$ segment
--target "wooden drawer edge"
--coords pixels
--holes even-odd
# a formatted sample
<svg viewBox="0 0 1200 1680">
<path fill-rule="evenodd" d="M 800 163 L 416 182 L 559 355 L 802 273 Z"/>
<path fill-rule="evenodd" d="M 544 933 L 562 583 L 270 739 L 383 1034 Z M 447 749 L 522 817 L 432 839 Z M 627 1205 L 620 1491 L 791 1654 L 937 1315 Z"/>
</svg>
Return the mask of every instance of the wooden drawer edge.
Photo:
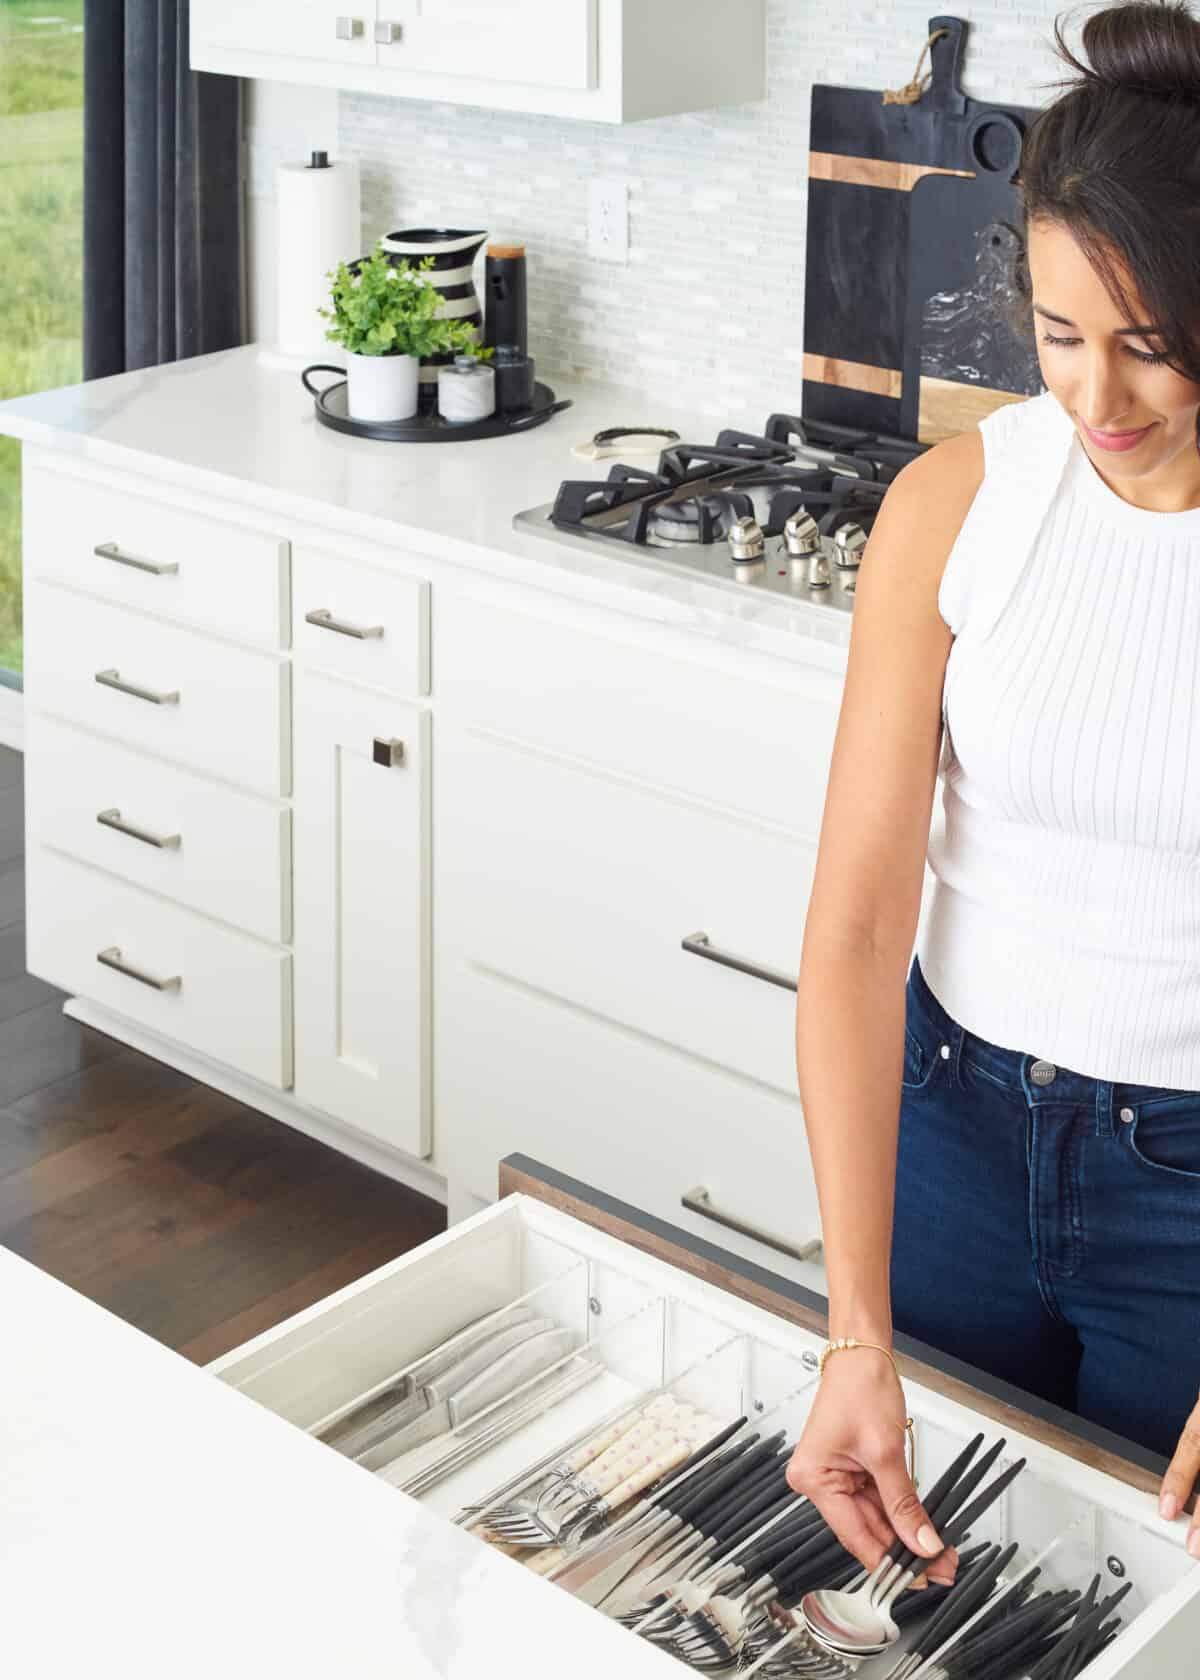
<svg viewBox="0 0 1200 1680">
<path fill-rule="evenodd" d="M 510 1155 L 499 1163 L 499 1196 L 523 1193 L 731 1295 L 823 1337 L 828 1335 L 827 1302 L 821 1295 L 521 1154 Z M 903 1376 L 997 1423 L 1005 1430 L 1017 1431 L 1078 1462 L 1156 1499 L 1168 1461 L 1150 1450 L 912 1338 L 897 1333 L 894 1344 Z"/>
</svg>

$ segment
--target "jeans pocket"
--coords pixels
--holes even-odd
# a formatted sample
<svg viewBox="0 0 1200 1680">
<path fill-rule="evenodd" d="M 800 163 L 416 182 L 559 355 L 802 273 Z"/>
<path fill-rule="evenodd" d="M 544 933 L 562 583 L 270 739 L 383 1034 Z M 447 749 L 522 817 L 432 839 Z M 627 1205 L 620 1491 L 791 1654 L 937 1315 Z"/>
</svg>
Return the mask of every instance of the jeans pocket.
<svg viewBox="0 0 1200 1680">
<path fill-rule="evenodd" d="M 1129 1148 L 1136 1160 L 1152 1170 L 1179 1178 L 1195 1180 L 1200 1186 L 1200 1093 L 1183 1092 L 1175 1096 L 1147 1099 L 1136 1106 L 1133 1119 L 1125 1128 Z"/>
<path fill-rule="evenodd" d="M 921 1090 L 929 1083 L 938 1061 L 939 1040 L 937 1030 L 914 1001 L 911 984 L 907 991 L 902 1088 L 906 1093 Z"/>
</svg>

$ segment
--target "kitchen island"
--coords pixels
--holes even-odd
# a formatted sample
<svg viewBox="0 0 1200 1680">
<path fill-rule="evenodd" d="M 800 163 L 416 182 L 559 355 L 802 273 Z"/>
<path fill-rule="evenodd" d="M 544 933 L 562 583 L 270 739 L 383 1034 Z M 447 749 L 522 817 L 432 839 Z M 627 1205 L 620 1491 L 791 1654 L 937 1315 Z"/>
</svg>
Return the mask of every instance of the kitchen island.
<svg viewBox="0 0 1200 1680">
<path fill-rule="evenodd" d="M 67 1674 L 146 1680 L 168 1671 L 184 1680 L 220 1673 L 365 1680 L 479 1680 L 479 1676 L 653 1680 L 687 1672 L 670 1657 L 446 1520 L 455 1502 L 436 1513 L 311 1437 L 321 1415 L 368 1390 L 468 1319 L 522 1297 L 583 1332 L 588 1353 L 602 1365 L 734 1416 L 741 1410 L 794 1433 L 810 1402 L 825 1322 L 821 1298 L 534 1162 L 515 1157 L 503 1165 L 505 1199 L 200 1370 L 20 1259 L 0 1249 L 0 1280 L 9 1332 L 0 1441 L 0 1562 L 3 1566 L 6 1656 L 27 1680 L 60 1680 Z M 1200 1575 L 1184 1551 L 1185 1523 L 1162 1524 L 1155 1511 L 1156 1459 L 1130 1444 L 903 1338 L 898 1344 L 917 1439 L 917 1475 L 924 1482 L 978 1428 L 1028 1467 L 979 1535 L 1020 1541 L 1019 1565 L 1042 1558 L 1048 1584 L 1083 1585 L 1095 1567 L 1133 1583 L 1122 1635 L 1088 1673 L 1088 1680 L 1185 1680 L 1200 1625 Z M 525 1429 L 525 1463 L 561 1446 L 552 1410 Z M 509 1471 L 483 1462 L 476 1476 L 484 1488 Z"/>
</svg>

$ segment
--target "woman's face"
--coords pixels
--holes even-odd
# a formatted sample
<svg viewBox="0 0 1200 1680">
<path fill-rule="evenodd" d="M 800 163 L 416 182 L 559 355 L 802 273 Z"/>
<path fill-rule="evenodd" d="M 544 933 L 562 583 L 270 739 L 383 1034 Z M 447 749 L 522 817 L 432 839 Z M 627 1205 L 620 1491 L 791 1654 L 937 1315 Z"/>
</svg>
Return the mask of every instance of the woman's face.
<svg viewBox="0 0 1200 1680">
<path fill-rule="evenodd" d="M 1200 385 L 1152 358 L 1164 348 L 1154 334 L 1131 332 L 1082 249 L 1062 224 L 1038 220 L 1029 225 L 1028 254 L 1039 361 L 1043 379 L 1073 421 L 1091 460 L 1106 478 L 1157 489 L 1195 494 L 1200 488 L 1195 428 L 1200 407 Z M 1132 300 L 1139 297 L 1124 268 L 1118 270 Z M 1136 324 L 1155 326 L 1138 302 Z M 1142 433 L 1122 440 L 1119 434 Z"/>
</svg>

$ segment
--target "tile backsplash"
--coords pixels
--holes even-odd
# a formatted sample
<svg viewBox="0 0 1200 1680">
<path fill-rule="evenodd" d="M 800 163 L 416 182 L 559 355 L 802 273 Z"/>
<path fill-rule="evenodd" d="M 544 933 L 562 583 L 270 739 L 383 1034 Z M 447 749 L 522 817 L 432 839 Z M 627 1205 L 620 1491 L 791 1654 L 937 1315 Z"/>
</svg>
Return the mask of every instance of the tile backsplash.
<svg viewBox="0 0 1200 1680">
<path fill-rule="evenodd" d="M 570 373 L 635 387 L 650 400 L 632 419 L 652 423 L 655 396 L 722 417 L 762 418 L 772 407 L 799 406 L 802 359 L 809 107 L 812 82 L 897 89 L 911 79 L 929 28 L 929 8 L 912 0 L 769 0 L 769 98 L 765 101 L 618 127 L 361 94 L 255 86 L 248 119 L 255 336 L 270 338 L 273 262 L 269 230 L 274 164 L 319 146 L 359 160 L 363 179 L 363 248 L 388 229 L 429 224 L 477 227 L 525 241 L 530 263 L 530 347 L 543 374 Z M 1038 106 L 1050 100 L 1063 69 L 1051 52 L 1052 21 L 1064 8 L 1044 0 L 981 0 L 971 9 L 962 85 L 975 98 Z M 589 181 L 597 175 L 623 177 L 629 187 L 630 245 L 627 265 L 590 257 L 587 237 Z M 1069 38 L 1074 42 L 1085 8 L 1072 8 Z"/>
</svg>

